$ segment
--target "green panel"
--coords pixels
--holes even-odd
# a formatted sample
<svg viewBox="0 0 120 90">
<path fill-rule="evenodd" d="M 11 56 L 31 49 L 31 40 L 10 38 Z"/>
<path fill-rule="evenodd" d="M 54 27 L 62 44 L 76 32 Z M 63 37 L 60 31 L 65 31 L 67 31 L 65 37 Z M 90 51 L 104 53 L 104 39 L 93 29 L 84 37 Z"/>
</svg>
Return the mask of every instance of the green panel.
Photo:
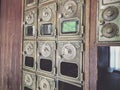
<svg viewBox="0 0 120 90">
<path fill-rule="evenodd" d="M 62 21 L 62 25 L 61 29 L 62 27 L 61 32 L 64 33 L 76 33 L 77 31 L 77 29 L 78 21 L 64 21 L 63 23 Z"/>
</svg>

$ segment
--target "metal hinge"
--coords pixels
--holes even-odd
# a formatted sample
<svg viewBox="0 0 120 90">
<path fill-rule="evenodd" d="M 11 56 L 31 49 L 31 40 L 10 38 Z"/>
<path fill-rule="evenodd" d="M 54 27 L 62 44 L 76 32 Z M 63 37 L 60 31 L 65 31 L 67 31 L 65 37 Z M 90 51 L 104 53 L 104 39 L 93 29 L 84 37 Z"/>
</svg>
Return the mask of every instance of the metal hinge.
<svg viewBox="0 0 120 90">
<path fill-rule="evenodd" d="M 84 43 L 81 43 L 81 52 L 84 52 Z"/>
<path fill-rule="evenodd" d="M 85 28 L 82 24 L 81 26 L 81 33 L 84 34 L 84 30 Z"/>
<path fill-rule="evenodd" d="M 81 81 L 84 81 L 85 77 L 84 79 L 84 74 L 83 71 L 80 75 Z"/>
</svg>

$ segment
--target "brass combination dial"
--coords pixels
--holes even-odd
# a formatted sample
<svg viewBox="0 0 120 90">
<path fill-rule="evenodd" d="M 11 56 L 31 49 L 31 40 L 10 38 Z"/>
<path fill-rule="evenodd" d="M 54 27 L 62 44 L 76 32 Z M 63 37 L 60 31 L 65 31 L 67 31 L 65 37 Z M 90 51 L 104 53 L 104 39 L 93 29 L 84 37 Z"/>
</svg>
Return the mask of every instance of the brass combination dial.
<svg viewBox="0 0 120 90">
<path fill-rule="evenodd" d="M 118 26 L 116 24 L 112 23 L 108 23 L 104 25 L 101 31 L 102 32 L 102 36 L 106 37 L 107 38 L 111 38 L 117 35 L 117 34 L 119 30 Z"/>
<path fill-rule="evenodd" d="M 29 86 L 31 86 L 33 82 L 32 78 L 30 74 L 26 74 L 25 77 L 25 84 Z"/>
<path fill-rule="evenodd" d="M 40 86 L 40 90 L 52 90 L 50 88 L 50 84 L 49 83 L 46 79 L 42 79 L 39 86 Z"/>
<path fill-rule="evenodd" d="M 71 44 L 65 44 L 62 49 L 62 56 L 67 60 L 71 60 L 75 58 L 76 56 L 76 48 Z"/>
<path fill-rule="evenodd" d="M 42 47 L 41 52 L 42 56 L 46 57 L 50 56 L 52 51 L 50 46 L 48 44 L 44 44 Z"/>
<path fill-rule="evenodd" d="M 42 20 L 45 21 L 49 21 L 52 17 L 52 10 L 48 7 L 46 7 L 42 9 Z"/>
<path fill-rule="evenodd" d="M 103 11 L 102 16 L 104 20 L 109 21 L 116 19 L 119 14 L 119 11 L 117 7 L 113 6 L 110 6 L 108 7 Z"/>
<path fill-rule="evenodd" d="M 34 18 L 35 20 L 34 15 L 34 11 L 30 11 L 32 12 L 27 13 L 25 17 L 25 23 L 28 24 L 33 24 L 34 22 Z"/>
<path fill-rule="evenodd" d="M 75 14 L 77 10 L 77 6 L 76 2 L 71 0 L 72 1 L 69 1 L 65 3 L 62 11 L 63 15 L 63 16 L 68 18 L 74 16 L 74 14 Z"/>
</svg>

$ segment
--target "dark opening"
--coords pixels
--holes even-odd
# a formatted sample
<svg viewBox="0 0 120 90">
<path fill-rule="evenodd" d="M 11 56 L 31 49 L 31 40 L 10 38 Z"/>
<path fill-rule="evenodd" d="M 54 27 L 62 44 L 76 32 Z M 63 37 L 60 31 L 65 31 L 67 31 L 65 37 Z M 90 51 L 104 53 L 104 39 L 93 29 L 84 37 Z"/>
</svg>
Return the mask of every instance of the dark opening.
<svg viewBox="0 0 120 90">
<path fill-rule="evenodd" d="M 52 31 L 53 33 L 52 28 L 52 24 L 42 24 L 40 28 L 40 34 L 43 35 L 52 35 Z"/>
<path fill-rule="evenodd" d="M 52 70 L 52 61 L 48 59 L 40 59 L 40 69 L 43 70 L 51 72 Z"/>
<path fill-rule="evenodd" d="M 33 90 L 27 87 L 24 87 L 24 90 Z"/>
<path fill-rule="evenodd" d="M 31 26 L 27 26 L 27 28 L 26 35 L 29 36 L 33 36 L 33 27 Z"/>
<path fill-rule="evenodd" d="M 63 21 L 61 24 L 61 31 L 63 34 L 72 33 L 76 33 L 78 29 L 78 24 L 79 26 L 78 21 L 72 20 L 66 20 L 68 21 Z"/>
<path fill-rule="evenodd" d="M 34 67 L 34 59 L 35 58 L 26 56 L 25 59 L 25 66 L 32 67 Z"/>
<path fill-rule="evenodd" d="M 97 86 L 97 90 L 120 90 L 120 71 L 116 70 L 111 70 L 110 65 L 110 47 L 104 46 L 100 46 L 102 47 L 98 47 L 98 79 Z"/>
<path fill-rule="evenodd" d="M 83 90 L 83 88 L 81 87 L 76 86 L 65 82 L 59 81 L 58 82 L 58 87 L 59 89 L 57 90 Z"/>
<path fill-rule="evenodd" d="M 34 2 L 34 0 L 26 0 L 26 5 L 30 4 Z"/>
<path fill-rule="evenodd" d="M 63 75 L 72 77 L 77 78 L 78 76 L 78 68 L 77 64 L 72 63 L 62 62 L 61 65 L 61 74 Z"/>
</svg>

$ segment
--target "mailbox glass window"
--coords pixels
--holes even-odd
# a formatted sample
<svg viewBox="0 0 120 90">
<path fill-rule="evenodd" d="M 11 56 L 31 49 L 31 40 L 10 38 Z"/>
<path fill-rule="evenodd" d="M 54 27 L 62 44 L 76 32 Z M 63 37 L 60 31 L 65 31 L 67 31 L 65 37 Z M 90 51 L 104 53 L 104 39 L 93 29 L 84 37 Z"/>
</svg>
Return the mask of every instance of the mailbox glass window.
<svg viewBox="0 0 120 90">
<path fill-rule="evenodd" d="M 61 27 L 61 31 L 63 34 L 66 33 L 76 33 L 78 29 L 78 21 L 73 21 L 75 20 L 71 21 L 67 20 L 69 21 L 63 21 Z"/>
<path fill-rule="evenodd" d="M 78 65 L 73 63 L 62 62 L 61 65 L 61 74 L 67 76 L 77 78 L 78 76 Z"/>
<path fill-rule="evenodd" d="M 33 0 L 26 0 L 26 3 L 27 5 L 33 3 L 35 1 Z"/>
<path fill-rule="evenodd" d="M 43 35 L 52 35 L 52 31 L 53 33 L 52 28 L 52 24 L 42 24 L 40 28 L 40 34 Z"/>
<path fill-rule="evenodd" d="M 26 56 L 25 59 L 25 66 L 32 67 L 34 66 L 34 59 L 35 58 Z"/>
<path fill-rule="evenodd" d="M 40 69 L 51 72 L 52 70 L 52 61 L 48 59 L 40 59 Z"/>
<path fill-rule="evenodd" d="M 27 87 L 24 87 L 24 90 L 33 90 Z"/>
<path fill-rule="evenodd" d="M 27 28 L 26 35 L 29 36 L 33 36 L 33 26 L 27 26 Z"/>
</svg>

